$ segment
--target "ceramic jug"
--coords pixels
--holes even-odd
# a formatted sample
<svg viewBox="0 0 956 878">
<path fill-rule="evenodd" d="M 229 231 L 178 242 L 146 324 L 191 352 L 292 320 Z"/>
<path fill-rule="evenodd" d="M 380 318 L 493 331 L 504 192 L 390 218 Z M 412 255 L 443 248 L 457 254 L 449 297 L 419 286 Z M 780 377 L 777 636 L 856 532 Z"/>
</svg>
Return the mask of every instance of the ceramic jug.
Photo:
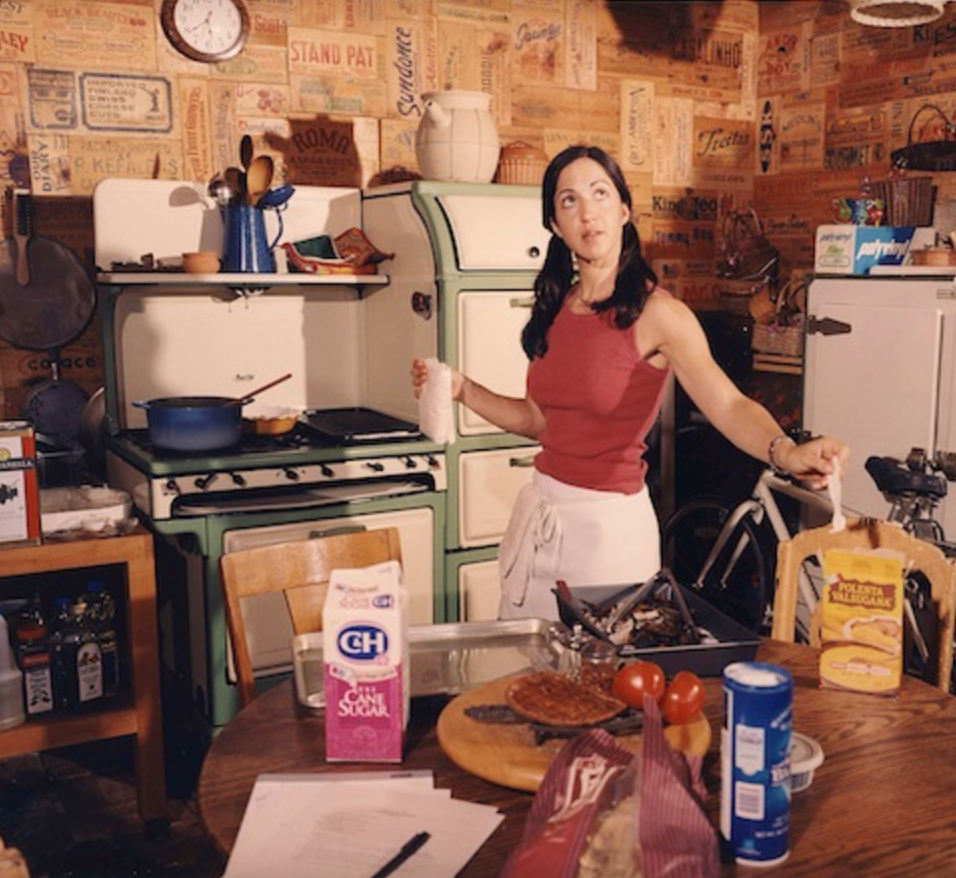
<svg viewBox="0 0 956 878">
<path fill-rule="evenodd" d="M 416 133 L 416 153 L 420 172 L 425 179 L 444 181 L 487 183 L 492 180 L 498 163 L 500 144 L 496 123 L 490 109 L 491 96 L 483 92 L 453 90 L 423 93 L 424 112 Z"/>
<path fill-rule="evenodd" d="M 276 273 L 276 262 L 272 251 L 282 232 L 280 215 L 280 229 L 272 243 L 267 242 L 263 209 L 247 204 L 230 204 L 225 210 L 223 272 L 263 273 Z"/>
</svg>

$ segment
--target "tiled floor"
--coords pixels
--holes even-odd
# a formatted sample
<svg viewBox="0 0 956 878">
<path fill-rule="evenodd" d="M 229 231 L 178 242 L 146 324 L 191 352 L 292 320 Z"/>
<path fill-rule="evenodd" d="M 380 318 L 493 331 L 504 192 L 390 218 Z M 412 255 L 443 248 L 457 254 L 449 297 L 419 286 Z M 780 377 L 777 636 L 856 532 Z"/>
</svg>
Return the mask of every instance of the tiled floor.
<svg viewBox="0 0 956 878">
<path fill-rule="evenodd" d="M 20 847 L 35 878 L 219 878 L 225 865 L 204 835 L 195 803 L 196 768 L 184 766 L 168 770 L 170 827 L 165 839 L 149 839 L 137 812 L 132 740 L 120 739 L 0 760 L 0 835 L 8 846 Z M 176 752 L 167 753 L 167 764 L 177 766 Z"/>
</svg>

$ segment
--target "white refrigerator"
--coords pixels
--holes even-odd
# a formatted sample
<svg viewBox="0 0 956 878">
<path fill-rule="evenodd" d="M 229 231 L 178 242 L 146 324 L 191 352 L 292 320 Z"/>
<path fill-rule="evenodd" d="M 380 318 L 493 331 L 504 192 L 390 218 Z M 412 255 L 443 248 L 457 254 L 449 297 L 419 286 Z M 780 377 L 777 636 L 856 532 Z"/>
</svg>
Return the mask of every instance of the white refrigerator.
<svg viewBox="0 0 956 878">
<path fill-rule="evenodd" d="M 953 274 L 926 273 L 926 269 L 908 268 L 906 274 L 857 277 L 815 276 L 808 285 L 803 408 L 803 427 L 813 434 L 834 434 L 850 444 L 853 454 L 843 483 L 843 504 L 856 513 L 885 518 L 890 508 L 863 467 L 870 454 L 905 458 L 912 447 L 924 448 L 928 455 L 956 450 L 956 281 Z M 936 514 L 951 539 L 956 539 L 956 499 L 947 497 Z"/>
</svg>

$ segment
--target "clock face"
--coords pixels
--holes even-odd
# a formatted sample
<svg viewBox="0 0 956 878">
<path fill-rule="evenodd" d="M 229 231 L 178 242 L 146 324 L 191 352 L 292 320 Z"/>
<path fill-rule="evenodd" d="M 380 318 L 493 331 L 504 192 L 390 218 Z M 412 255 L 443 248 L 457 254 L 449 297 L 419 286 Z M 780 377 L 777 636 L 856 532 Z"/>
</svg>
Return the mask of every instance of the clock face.
<svg viewBox="0 0 956 878">
<path fill-rule="evenodd" d="M 199 61 L 210 62 L 228 59 L 238 54 L 244 44 L 249 32 L 249 17 L 242 0 L 164 0 L 161 12 L 161 19 L 165 32 L 175 48 L 186 56 Z"/>
</svg>

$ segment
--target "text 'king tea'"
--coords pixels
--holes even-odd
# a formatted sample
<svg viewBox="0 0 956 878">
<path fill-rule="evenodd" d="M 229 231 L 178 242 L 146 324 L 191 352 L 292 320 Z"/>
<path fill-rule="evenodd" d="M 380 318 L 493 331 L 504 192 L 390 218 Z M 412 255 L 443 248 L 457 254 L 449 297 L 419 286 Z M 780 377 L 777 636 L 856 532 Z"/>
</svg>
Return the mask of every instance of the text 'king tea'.
<svg viewBox="0 0 956 878">
<path fill-rule="evenodd" d="M 823 563 L 825 582 L 821 603 L 821 638 L 820 677 L 822 686 L 888 695 L 898 692 L 901 683 L 903 660 L 903 556 L 886 550 L 861 550 L 849 551 L 829 550 L 824 553 Z"/>
<path fill-rule="evenodd" d="M 409 709 L 408 625 L 407 594 L 402 584 L 401 567 L 396 561 L 364 568 L 332 571 L 323 617 L 325 671 L 326 761 L 401 762 Z"/>
</svg>

